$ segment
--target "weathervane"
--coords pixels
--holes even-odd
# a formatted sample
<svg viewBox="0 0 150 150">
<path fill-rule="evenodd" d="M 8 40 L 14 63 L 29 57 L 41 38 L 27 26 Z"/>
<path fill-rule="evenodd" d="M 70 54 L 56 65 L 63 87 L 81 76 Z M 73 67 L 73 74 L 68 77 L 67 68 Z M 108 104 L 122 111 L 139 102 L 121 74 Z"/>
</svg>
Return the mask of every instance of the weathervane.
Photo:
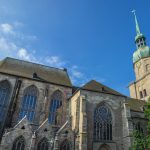
<svg viewBox="0 0 150 150">
<path fill-rule="evenodd" d="M 135 15 L 137 14 L 135 12 L 137 11 L 133 9 L 131 12 Z"/>
<path fill-rule="evenodd" d="M 141 34 L 139 26 L 136 15 L 136 10 L 132 10 L 133 15 L 134 13 L 136 27 L 136 31 L 137 35 L 140 35 Z"/>
</svg>

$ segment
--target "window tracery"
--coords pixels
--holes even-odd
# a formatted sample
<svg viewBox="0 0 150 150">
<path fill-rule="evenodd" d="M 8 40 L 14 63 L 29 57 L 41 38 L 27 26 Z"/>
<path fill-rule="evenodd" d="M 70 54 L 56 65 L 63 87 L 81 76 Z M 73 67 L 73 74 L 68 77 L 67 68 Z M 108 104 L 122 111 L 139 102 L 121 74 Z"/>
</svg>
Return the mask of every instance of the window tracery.
<svg viewBox="0 0 150 150">
<path fill-rule="evenodd" d="M 3 121 L 8 107 L 9 98 L 10 92 L 10 83 L 9 85 L 8 81 L 2 81 L 0 84 L 0 122 Z"/>
<path fill-rule="evenodd" d="M 12 150 L 24 150 L 25 148 L 25 142 L 23 137 L 22 136 L 18 138 L 17 138 L 13 144 Z"/>
<path fill-rule="evenodd" d="M 60 148 L 60 150 L 71 150 L 70 142 L 68 140 L 64 140 L 61 145 Z"/>
<path fill-rule="evenodd" d="M 38 143 L 37 148 L 37 150 L 48 150 L 49 144 L 48 145 L 48 140 L 45 138 L 44 138 Z"/>
<path fill-rule="evenodd" d="M 144 133 L 143 130 L 143 129 L 140 122 L 136 123 L 134 127 L 136 131 L 137 131 L 142 134 Z"/>
<path fill-rule="evenodd" d="M 59 91 L 55 91 L 52 96 L 50 106 L 49 116 L 48 120 L 49 118 L 49 123 L 57 124 L 58 122 L 59 114 L 58 116 L 57 111 L 62 105 L 62 92 L 61 92 L 58 90 Z"/>
<path fill-rule="evenodd" d="M 103 104 L 104 105 L 101 105 L 97 108 L 95 109 L 94 116 L 94 139 L 98 141 L 108 141 L 112 140 L 112 118 L 110 110 Z"/>
<path fill-rule="evenodd" d="M 37 88 L 35 86 L 31 86 L 29 87 L 25 90 L 22 102 L 21 110 L 19 114 L 19 119 L 21 119 L 26 115 L 28 120 L 31 121 L 33 121 L 35 114 L 35 110 L 36 104 L 38 93 Z"/>
</svg>

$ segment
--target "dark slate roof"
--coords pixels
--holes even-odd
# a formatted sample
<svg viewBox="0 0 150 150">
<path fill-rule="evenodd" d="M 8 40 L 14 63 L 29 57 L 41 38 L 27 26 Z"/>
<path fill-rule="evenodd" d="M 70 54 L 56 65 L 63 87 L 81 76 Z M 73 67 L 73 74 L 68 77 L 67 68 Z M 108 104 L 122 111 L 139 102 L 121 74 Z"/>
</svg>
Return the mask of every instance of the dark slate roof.
<svg viewBox="0 0 150 150">
<path fill-rule="evenodd" d="M 126 102 L 127 102 L 130 107 L 131 110 L 136 111 L 143 112 L 143 107 L 145 106 L 146 102 L 142 100 L 130 98 L 128 98 Z"/>
<path fill-rule="evenodd" d="M 1 61 L 0 62 L 0 72 L 12 75 L 23 77 L 33 79 L 33 74 L 36 74 L 37 78 L 36 79 L 42 80 L 48 82 L 61 85 L 66 86 L 72 87 L 72 85 L 66 69 L 60 69 L 47 66 L 30 62 L 25 61 L 12 58 L 11 58 L 8 57 Z"/>
<path fill-rule="evenodd" d="M 84 85 L 81 89 L 91 91 L 97 92 L 101 92 L 111 94 L 122 96 L 124 96 L 124 95 L 106 86 L 94 80 L 92 80 L 90 81 Z"/>
</svg>

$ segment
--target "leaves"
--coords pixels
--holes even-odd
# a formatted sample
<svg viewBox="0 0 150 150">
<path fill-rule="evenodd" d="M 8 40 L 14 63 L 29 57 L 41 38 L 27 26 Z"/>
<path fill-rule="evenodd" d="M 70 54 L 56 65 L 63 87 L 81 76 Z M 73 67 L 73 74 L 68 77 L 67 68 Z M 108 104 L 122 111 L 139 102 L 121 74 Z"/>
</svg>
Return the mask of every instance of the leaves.
<svg viewBox="0 0 150 150">
<path fill-rule="evenodd" d="M 132 144 L 131 150 L 149 150 L 150 148 L 150 98 L 147 104 L 146 104 L 144 108 L 145 108 L 144 113 L 147 120 L 148 120 L 147 125 L 147 132 L 148 134 L 146 136 L 137 130 L 133 131 L 133 132 L 132 136 L 134 141 L 133 142 L 133 146 Z"/>
</svg>

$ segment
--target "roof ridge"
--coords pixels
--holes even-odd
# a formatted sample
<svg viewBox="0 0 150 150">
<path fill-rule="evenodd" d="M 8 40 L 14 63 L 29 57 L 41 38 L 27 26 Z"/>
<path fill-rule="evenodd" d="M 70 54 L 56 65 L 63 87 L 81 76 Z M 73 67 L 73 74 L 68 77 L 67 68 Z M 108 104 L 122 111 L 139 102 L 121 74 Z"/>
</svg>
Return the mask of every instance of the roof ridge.
<svg viewBox="0 0 150 150">
<path fill-rule="evenodd" d="M 40 65 L 41 67 L 45 67 L 55 69 L 62 71 L 67 72 L 67 69 L 65 68 L 61 68 L 63 69 L 59 68 L 50 66 L 38 63 L 37 63 L 30 61 L 20 59 L 11 57 L 7 57 L 2 60 L 3 63 L 8 60 L 12 60 L 10 59 L 23 62 L 30 64 L 36 65 L 36 66 Z"/>
</svg>

